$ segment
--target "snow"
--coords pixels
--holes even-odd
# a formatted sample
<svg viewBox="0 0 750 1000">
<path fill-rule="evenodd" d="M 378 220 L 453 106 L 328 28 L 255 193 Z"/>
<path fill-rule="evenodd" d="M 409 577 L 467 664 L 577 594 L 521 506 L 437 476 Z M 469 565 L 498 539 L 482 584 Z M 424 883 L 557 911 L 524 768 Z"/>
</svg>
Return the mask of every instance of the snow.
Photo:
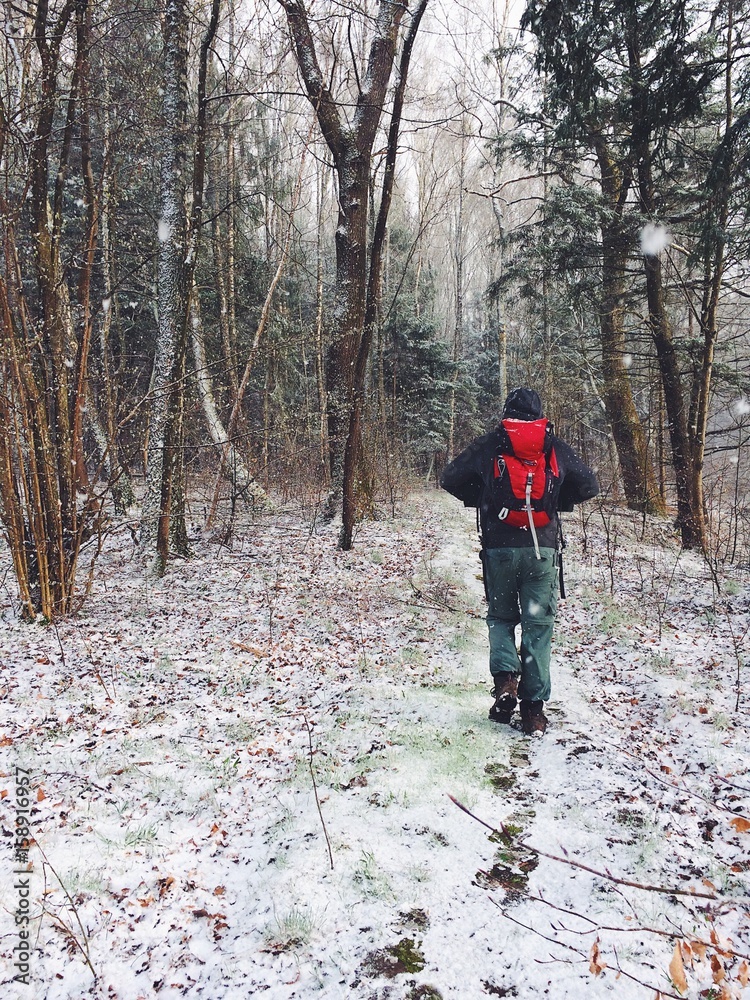
<svg viewBox="0 0 750 1000">
<path fill-rule="evenodd" d="M 158 223 L 158 238 L 161 243 L 166 243 L 171 239 L 172 228 L 169 222 L 164 219 L 160 219 Z"/>
<path fill-rule="evenodd" d="M 644 256 L 656 256 L 668 247 L 672 240 L 672 236 L 666 227 L 660 224 L 648 223 L 641 228 L 640 235 L 641 252 Z"/>
<path fill-rule="evenodd" d="M 486 630 L 472 514 L 442 494 L 413 495 L 395 519 L 362 525 L 351 554 L 335 550 L 336 528 L 315 526 L 298 509 L 267 512 L 239 524 L 231 551 L 207 535 L 195 534 L 193 560 L 171 562 L 162 581 L 144 576 L 125 526 L 108 535 L 90 598 L 78 616 L 52 627 L 19 623 L 5 588 L 0 635 L 3 829 L 13 824 L 15 766 L 32 769 L 33 945 L 30 988 L 10 984 L 15 907 L 11 852 L 2 852 L 0 926 L 3 996 L 132 1000 L 140 997 L 397 998 L 428 996 L 472 1000 L 488 996 L 630 998 L 679 995 L 669 979 L 675 944 L 681 941 L 690 997 L 708 996 L 721 962 L 728 996 L 740 996 L 743 958 L 750 952 L 748 898 L 750 789 L 747 696 L 748 573 L 734 569 L 717 596 L 704 563 L 680 552 L 667 524 L 591 505 L 565 520 L 568 599 L 559 606 L 547 735 L 539 741 L 490 722 Z M 508 843 L 454 805 L 449 794 L 487 824 L 510 831 Z M 418 960 L 406 968 L 398 958 L 409 946 Z M 72 934 L 89 951 L 94 978 Z"/>
</svg>

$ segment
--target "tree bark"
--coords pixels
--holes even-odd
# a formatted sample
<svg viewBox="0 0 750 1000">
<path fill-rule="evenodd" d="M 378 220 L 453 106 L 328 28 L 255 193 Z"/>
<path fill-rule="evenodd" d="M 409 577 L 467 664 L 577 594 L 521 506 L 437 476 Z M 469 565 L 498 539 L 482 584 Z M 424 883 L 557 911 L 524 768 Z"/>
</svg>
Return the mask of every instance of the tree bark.
<svg viewBox="0 0 750 1000">
<path fill-rule="evenodd" d="M 158 268 L 158 331 L 154 363 L 152 407 L 149 428 L 149 458 L 146 496 L 143 507 L 141 544 L 145 551 L 155 545 L 154 572 L 163 573 L 168 557 L 171 537 L 180 552 L 187 553 L 184 512 L 183 449 L 184 378 L 189 300 L 200 241 L 202 218 L 206 145 L 206 85 L 208 56 L 218 23 L 219 0 L 213 0 L 211 19 L 201 44 L 198 85 L 198 116 L 193 160 L 192 207 L 189 223 L 186 210 L 187 106 L 188 10 L 186 0 L 167 0 L 164 21 L 164 80 Z"/>
<path fill-rule="evenodd" d="M 24 613 L 31 619 L 41 612 L 49 620 L 69 613 L 75 608 L 77 563 L 82 542 L 96 529 L 102 505 L 88 490 L 82 447 L 82 414 L 84 410 L 90 333 L 89 282 L 96 241 L 96 220 L 90 204 L 83 240 L 82 267 L 63 266 L 63 191 L 70 182 L 69 167 L 76 126 L 80 126 L 84 194 L 94 187 L 87 157 L 86 112 L 81 113 L 81 96 L 86 87 L 90 25 L 88 0 L 70 0 L 59 7 L 56 19 L 51 18 L 47 0 L 40 0 L 36 7 L 32 35 L 41 66 L 28 147 L 27 174 L 18 185 L 3 183 L 0 189 L 4 269 L 0 277 L 0 422 L 0 514 L 9 540 Z M 32 206 L 32 254 L 20 254 L 15 241 L 15 222 L 26 211 L 21 201 L 8 204 L 18 194 Z M 37 284 L 36 316 L 31 311 L 24 286 L 23 266 L 30 264 Z M 71 306 L 71 285 L 77 272 L 83 321 L 78 335 Z M 0 97 L 0 161 L 7 168 L 5 145 L 10 139 L 4 106 Z M 57 157 L 54 183 L 50 183 L 50 159 Z"/>
<path fill-rule="evenodd" d="M 342 519 L 339 547 L 346 550 L 351 548 L 357 512 L 359 491 L 357 477 L 362 454 L 362 430 L 361 426 L 367 365 L 378 319 L 383 256 L 389 211 L 392 199 L 399 135 L 410 60 L 417 32 L 428 0 L 421 0 L 412 20 L 404 42 L 399 65 L 399 76 L 391 115 L 380 204 L 371 245 L 363 332 L 359 345 L 354 373 L 352 398 L 344 459 L 342 491 L 343 496 Z"/>
<path fill-rule="evenodd" d="M 663 386 L 677 497 L 677 519 L 681 533 L 684 548 L 705 548 L 704 520 L 696 511 L 691 444 L 689 437 L 681 374 L 667 310 L 662 264 L 658 254 L 643 254 L 648 312 L 648 324 L 655 347 Z M 641 209 L 648 219 L 657 219 L 655 189 L 653 178 L 650 115 L 648 91 L 642 78 L 639 27 L 636 21 L 629 24 L 628 53 L 633 110 L 633 124 L 632 143 Z"/>
<path fill-rule="evenodd" d="M 286 13 L 297 63 L 323 135 L 333 157 L 338 186 L 338 222 L 335 236 L 336 250 L 336 274 L 331 343 L 326 368 L 326 395 L 328 426 L 329 465 L 331 484 L 326 513 L 332 518 L 343 499 L 344 455 L 354 393 L 356 361 L 364 327 L 367 275 L 367 221 L 372 148 L 382 113 L 394 58 L 399 27 L 405 8 L 388 0 L 380 0 L 374 36 L 370 45 L 367 69 L 360 83 L 352 123 L 347 123 L 323 77 L 306 10 L 301 0 L 279 0 Z"/>
<path fill-rule="evenodd" d="M 718 147 L 706 187 L 709 194 L 703 209 L 703 291 L 699 321 L 703 342 L 699 366 L 694 374 L 689 426 L 692 442 L 692 491 L 694 499 L 694 515 L 700 524 L 700 533 L 705 545 L 708 530 L 704 498 L 703 475 L 710 394 L 716 344 L 718 337 L 718 311 L 721 287 L 725 269 L 726 230 L 729 217 L 729 204 L 733 166 L 733 145 L 732 141 L 733 111 L 732 82 L 734 11 L 731 0 L 728 6 L 724 99 L 725 103 L 724 135 Z"/>
<path fill-rule="evenodd" d="M 624 298 L 626 267 L 629 254 L 629 241 L 623 225 L 623 212 L 630 184 L 626 166 L 625 172 L 615 163 L 604 137 L 598 133 L 594 138 L 605 207 L 600 216 L 600 227 L 602 239 L 602 290 L 600 312 L 600 327 L 602 358 L 603 392 L 606 411 L 617 453 L 627 505 L 632 509 L 654 514 L 665 514 L 665 506 L 660 495 L 644 431 L 633 399 L 628 369 L 625 363 L 626 347 L 624 324 Z"/>
</svg>

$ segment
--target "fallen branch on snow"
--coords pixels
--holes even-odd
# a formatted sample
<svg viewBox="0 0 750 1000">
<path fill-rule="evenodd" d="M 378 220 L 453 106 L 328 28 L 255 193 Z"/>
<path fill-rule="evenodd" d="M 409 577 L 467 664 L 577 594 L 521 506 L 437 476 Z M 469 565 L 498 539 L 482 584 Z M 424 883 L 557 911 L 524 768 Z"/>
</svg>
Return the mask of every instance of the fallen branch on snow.
<svg viewBox="0 0 750 1000">
<path fill-rule="evenodd" d="M 696 892 L 676 888 L 643 884 L 617 877 L 607 872 L 603 872 L 566 857 L 560 857 L 546 852 L 534 847 L 527 842 L 518 840 L 513 836 L 501 822 L 499 830 L 479 818 L 453 796 L 447 795 L 455 805 L 472 818 L 493 832 L 501 834 L 509 843 L 530 851 L 537 855 L 587 872 L 615 884 L 637 889 L 669 895 L 675 895 L 719 901 L 719 897 L 713 893 Z"/>
</svg>

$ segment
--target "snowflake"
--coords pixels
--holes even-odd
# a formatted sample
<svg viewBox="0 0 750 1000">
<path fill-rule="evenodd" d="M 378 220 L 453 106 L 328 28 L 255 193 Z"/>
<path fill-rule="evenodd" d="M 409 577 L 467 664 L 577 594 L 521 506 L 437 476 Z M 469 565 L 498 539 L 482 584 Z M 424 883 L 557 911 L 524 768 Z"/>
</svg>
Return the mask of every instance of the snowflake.
<svg viewBox="0 0 750 1000">
<path fill-rule="evenodd" d="M 665 226 L 658 224 L 648 223 L 640 230 L 640 238 L 641 252 L 646 256 L 655 256 L 668 247 L 672 239 L 671 235 Z"/>
</svg>

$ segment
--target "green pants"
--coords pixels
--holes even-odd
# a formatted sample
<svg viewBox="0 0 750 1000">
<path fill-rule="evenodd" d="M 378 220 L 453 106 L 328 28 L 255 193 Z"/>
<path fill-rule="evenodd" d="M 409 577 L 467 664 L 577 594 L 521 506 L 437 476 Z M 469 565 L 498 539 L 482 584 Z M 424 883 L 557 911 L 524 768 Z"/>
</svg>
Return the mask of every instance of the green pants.
<svg viewBox="0 0 750 1000">
<path fill-rule="evenodd" d="M 557 603 L 558 583 L 557 553 L 553 548 L 540 548 L 541 559 L 537 559 L 534 547 L 487 549 L 483 557 L 489 607 L 487 617 L 490 651 L 490 671 L 493 676 L 508 672 L 520 675 L 518 695 L 521 700 L 546 701 L 550 696 L 550 650 Z M 521 626 L 520 660 L 516 645 L 515 630 L 519 622 Z"/>
</svg>

